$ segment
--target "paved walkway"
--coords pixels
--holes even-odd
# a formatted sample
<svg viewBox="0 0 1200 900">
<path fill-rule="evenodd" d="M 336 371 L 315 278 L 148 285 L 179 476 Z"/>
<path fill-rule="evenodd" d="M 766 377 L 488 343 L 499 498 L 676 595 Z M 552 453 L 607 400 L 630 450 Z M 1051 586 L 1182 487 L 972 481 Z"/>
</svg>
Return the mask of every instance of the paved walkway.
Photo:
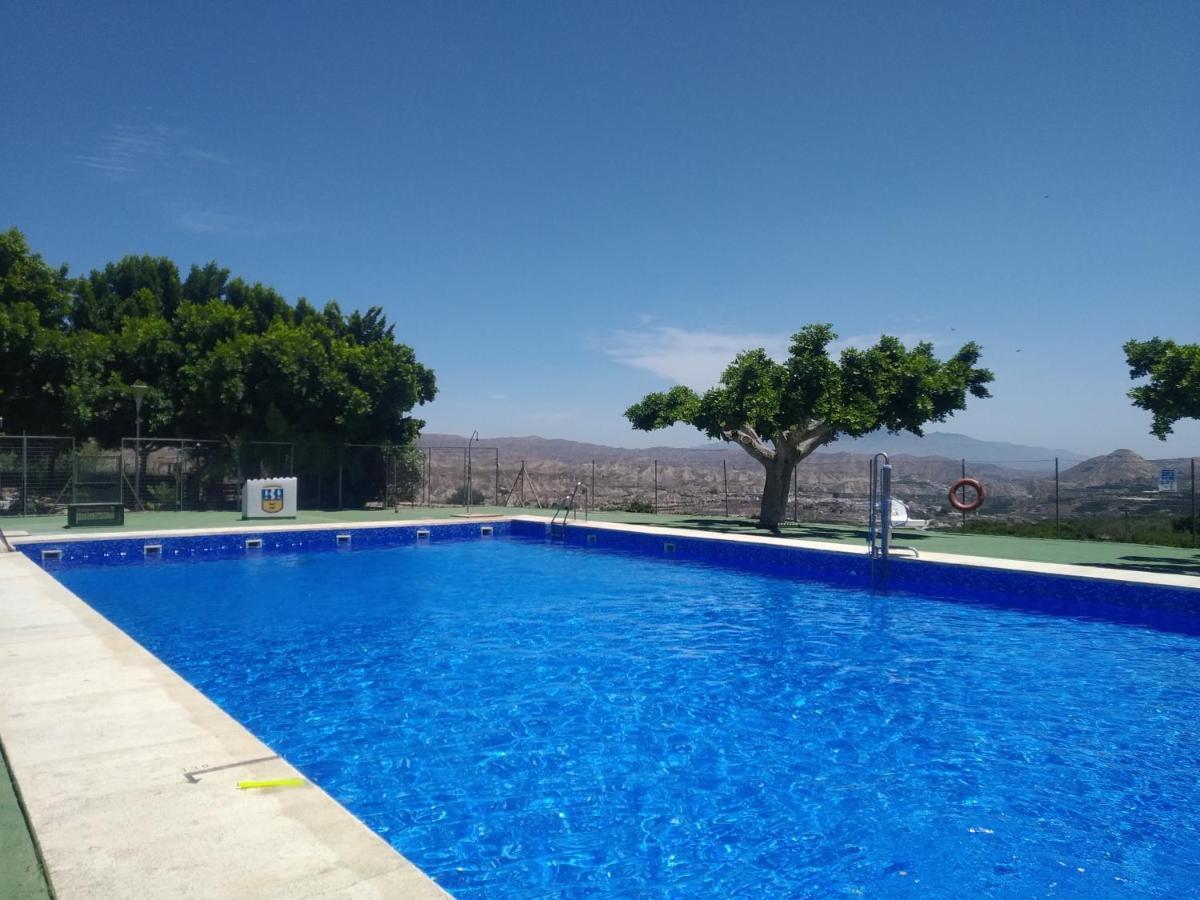
<svg viewBox="0 0 1200 900">
<path fill-rule="evenodd" d="M 952 532 L 938 532 L 904 528 L 896 530 L 894 543 L 938 553 L 1093 566 L 1119 570 L 1200 576 L 1200 550 L 1137 544 L 1025 538 Z M 151 512 L 127 514 L 124 529 L 106 527 L 66 529 L 65 516 L 0 519 L 0 526 L 10 535 L 13 531 L 78 536 L 99 532 L 172 530 L 198 528 L 262 528 L 262 521 L 243 521 L 237 512 Z M 592 513 L 596 520 L 699 529 L 726 533 L 768 535 L 749 519 L 714 516 L 641 514 L 609 511 Z M 464 507 L 403 507 L 398 510 L 353 511 L 303 511 L 287 524 L 321 524 L 393 521 L 464 516 Z M 783 525 L 782 536 L 811 541 L 865 543 L 865 531 L 862 526 L 804 523 Z M 551 514 L 549 510 L 494 507 L 472 507 L 472 515 Z"/>
</svg>

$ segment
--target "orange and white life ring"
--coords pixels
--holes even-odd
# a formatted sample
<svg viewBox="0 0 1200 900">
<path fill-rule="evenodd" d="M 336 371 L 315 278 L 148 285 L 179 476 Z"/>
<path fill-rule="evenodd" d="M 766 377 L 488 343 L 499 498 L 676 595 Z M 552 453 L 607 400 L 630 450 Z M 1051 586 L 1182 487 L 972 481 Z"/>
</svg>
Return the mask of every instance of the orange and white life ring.
<svg viewBox="0 0 1200 900">
<path fill-rule="evenodd" d="M 961 478 L 951 486 L 948 495 L 949 503 L 956 510 L 962 512 L 971 512 L 981 507 L 984 502 L 986 495 L 983 485 L 975 478 Z M 956 497 L 956 492 L 963 488 L 972 488 L 975 492 L 975 497 L 972 501 L 967 502 Z"/>
</svg>

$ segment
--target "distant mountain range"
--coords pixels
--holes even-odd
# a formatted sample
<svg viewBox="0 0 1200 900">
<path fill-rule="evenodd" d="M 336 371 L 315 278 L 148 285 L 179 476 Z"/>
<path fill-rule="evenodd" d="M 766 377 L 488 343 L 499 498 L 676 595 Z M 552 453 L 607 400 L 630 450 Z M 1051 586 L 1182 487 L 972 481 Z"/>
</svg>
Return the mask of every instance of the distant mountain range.
<svg viewBox="0 0 1200 900">
<path fill-rule="evenodd" d="M 877 452 L 918 457 L 936 457 L 954 460 L 966 459 L 970 463 L 986 463 L 1024 472 L 1052 472 L 1056 456 L 1062 468 L 1087 459 L 1087 455 L 1071 451 L 1011 443 L 979 440 L 962 434 L 931 432 L 922 437 L 881 433 L 862 438 L 844 438 L 820 449 L 817 453 L 834 454 L 872 455 Z M 478 445 L 498 448 L 502 459 L 551 460 L 564 463 L 579 463 L 583 462 L 612 463 L 655 458 L 665 463 L 682 464 L 697 458 L 696 453 L 726 454 L 738 460 L 749 459 L 737 446 L 720 442 L 686 448 L 673 447 L 625 448 L 534 436 L 483 438 Z M 464 447 L 468 439 L 460 435 L 428 433 L 420 437 L 420 446 Z"/>
<path fill-rule="evenodd" d="M 842 438 L 822 448 L 817 452 L 842 452 L 871 454 L 882 451 L 891 454 L 902 454 L 912 456 L 932 456 L 1000 464 L 1008 468 L 1033 471 L 1052 470 L 1054 458 L 1059 459 L 1061 465 L 1086 460 L 1088 456 L 1074 451 L 994 441 L 986 441 L 955 433 L 931 432 L 922 437 L 906 433 L 894 435 L 883 432 L 860 438 Z"/>
<path fill-rule="evenodd" d="M 1127 449 L 1087 459 L 1071 451 L 973 439 L 962 434 L 934 433 L 922 438 L 880 435 L 857 441 L 841 441 L 813 455 L 797 469 L 795 493 L 815 521 L 860 521 L 863 516 L 871 454 L 880 450 L 890 453 L 897 492 L 921 518 L 947 517 L 946 490 L 963 472 L 986 483 L 988 495 L 985 517 L 1037 519 L 1083 512 L 1114 514 L 1156 493 L 1159 468 L 1178 468 L 1181 486 L 1190 475 L 1190 460 L 1148 460 Z M 534 436 L 481 439 L 475 446 L 475 477 L 487 496 L 503 499 L 508 493 L 538 505 L 565 496 L 578 484 L 586 482 L 596 509 L 623 508 L 633 499 L 666 511 L 753 514 L 761 497 L 763 469 L 736 445 L 719 441 L 702 447 L 624 448 Z M 420 437 L 420 445 L 432 449 L 427 470 L 430 496 L 443 502 L 460 489 L 467 472 L 464 435 L 429 433 Z M 1060 478 L 1054 478 L 1056 456 Z"/>
</svg>

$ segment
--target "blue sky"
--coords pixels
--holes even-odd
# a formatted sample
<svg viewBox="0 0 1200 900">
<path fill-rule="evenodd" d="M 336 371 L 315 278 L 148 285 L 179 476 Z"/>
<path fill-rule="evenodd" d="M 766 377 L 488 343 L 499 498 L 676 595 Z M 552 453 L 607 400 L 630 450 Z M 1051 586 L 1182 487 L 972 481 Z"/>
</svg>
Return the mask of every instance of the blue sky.
<svg viewBox="0 0 1200 900">
<path fill-rule="evenodd" d="M 1129 407 L 1121 343 L 1132 336 L 1200 341 L 1200 3 L 632 3 L 224 4 L 5 4 L 6 48 L 0 63 L 0 225 L 17 224 L 47 259 L 81 272 L 128 253 L 164 254 L 186 267 L 211 259 L 295 297 L 352 308 L 380 304 L 439 380 L 439 398 L 422 412 L 431 430 L 494 435 L 535 434 L 627 445 L 698 443 L 694 430 L 632 433 L 620 412 L 644 393 L 681 381 L 703 388 L 742 347 L 780 348 L 801 324 L 827 320 L 852 343 L 887 333 L 933 341 L 942 353 L 975 338 L 996 375 L 994 396 L 937 429 L 1095 453 L 1126 446 L 1153 455 L 1200 454 L 1200 423 L 1181 423 L 1165 445 L 1148 435 L 1149 415 Z"/>
</svg>

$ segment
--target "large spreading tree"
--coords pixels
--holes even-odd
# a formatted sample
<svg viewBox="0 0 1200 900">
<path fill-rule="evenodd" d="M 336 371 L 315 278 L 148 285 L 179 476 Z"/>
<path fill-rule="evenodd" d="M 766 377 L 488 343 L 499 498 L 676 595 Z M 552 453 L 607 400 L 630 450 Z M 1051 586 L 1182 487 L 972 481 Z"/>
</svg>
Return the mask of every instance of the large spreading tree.
<svg viewBox="0 0 1200 900">
<path fill-rule="evenodd" d="M 845 348 L 836 361 L 830 356 L 829 345 L 837 338 L 829 324 L 808 325 L 793 336 L 787 361 L 773 361 L 762 348 L 740 353 L 722 374 L 719 385 L 700 395 L 683 385 L 647 395 L 624 413 L 635 429 L 649 431 L 680 423 L 691 424 L 711 438 L 734 442 L 764 467 L 766 476 L 759 517 L 761 526 L 775 531 L 785 514 L 791 478 L 796 465 L 820 447 L 843 435 L 859 437 L 880 429 L 921 435 L 924 424 L 941 421 L 965 407 L 967 395 L 988 398 L 992 372 L 977 366 L 982 348 L 971 341 L 944 362 L 935 357 L 932 344 L 923 342 L 909 350 L 895 337 L 884 336 L 870 349 Z"/>
<path fill-rule="evenodd" d="M 414 406 L 433 400 L 436 389 L 433 372 L 418 362 L 411 348 L 398 342 L 380 307 L 345 315 L 333 300 L 319 310 L 302 297 L 293 305 L 270 287 L 236 278 L 215 263 L 193 267 L 184 279 L 170 259 L 131 255 L 82 277 L 71 278 L 66 267 L 53 268 L 32 252 L 20 230 L 0 232 L 0 411 L 7 431 L 89 437 L 114 447 L 133 427 L 132 385 L 140 381 L 149 386 L 142 409 L 143 434 L 166 437 L 221 438 L 230 441 L 306 438 L 324 443 L 409 443 L 424 423 L 409 415 Z"/>
<path fill-rule="evenodd" d="M 1132 379 L 1149 378 L 1148 383 L 1134 387 L 1127 393 L 1136 406 L 1152 413 L 1151 433 L 1164 440 L 1172 433 L 1174 423 L 1181 419 L 1200 419 L 1200 344 L 1181 344 L 1155 337 L 1147 341 L 1130 340 L 1123 346 Z"/>
</svg>

